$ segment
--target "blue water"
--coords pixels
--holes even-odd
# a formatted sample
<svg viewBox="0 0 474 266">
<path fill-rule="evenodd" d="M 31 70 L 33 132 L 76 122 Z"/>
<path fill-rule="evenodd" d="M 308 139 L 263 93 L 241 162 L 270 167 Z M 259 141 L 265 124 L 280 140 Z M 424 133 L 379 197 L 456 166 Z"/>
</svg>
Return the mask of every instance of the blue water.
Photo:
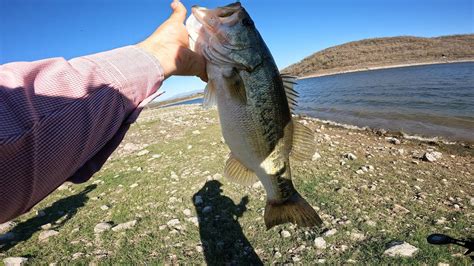
<svg viewBox="0 0 474 266">
<path fill-rule="evenodd" d="M 295 88 L 300 94 L 296 113 L 314 117 L 363 127 L 380 128 L 431 137 L 436 136 L 441 136 L 451 140 L 461 140 L 474 141 L 474 63 L 455 63 L 407 67 L 377 70 L 349 73 L 299 80 Z M 172 104 L 167 106 L 202 103 L 202 98 Z"/>
<path fill-rule="evenodd" d="M 194 104 L 199 104 L 197 103 L 202 104 L 203 102 L 203 98 L 195 98 L 197 99 L 193 99 L 184 101 L 171 104 L 163 106 L 161 107 L 168 107 L 181 105 Z"/>
<path fill-rule="evenodd" d="M 299 80 L 295 88 L 300 95 L 296 112 L 322 119 L 361 126 L 366 126 L 428 136 L 442 136 L 449 139 L 474 141 L 474 63 L 455 63 L 407 67 L 358 72 L 306 79 Z"/>
</svg>

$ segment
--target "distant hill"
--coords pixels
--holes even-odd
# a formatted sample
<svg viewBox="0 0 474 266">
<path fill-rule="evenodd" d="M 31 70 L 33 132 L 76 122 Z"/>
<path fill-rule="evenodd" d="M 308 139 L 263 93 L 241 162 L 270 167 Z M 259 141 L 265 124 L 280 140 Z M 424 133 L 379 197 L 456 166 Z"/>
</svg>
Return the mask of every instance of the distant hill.
<svg viewBox="0 0 474 266">
<path fill-rule="evenodd" d="M 416 64 L 449 62 L 458 61 L 474 61 L 474 34 L 467 34 L 465 35 L 457 35 L 428 38 L 405 36 L 367 39 L 351 42 L 328 48 L 310 55 L 299 62 L 289 66 L 281 71 L 283 73 L 288 73 L 299 77 L 324 75 L 336 73 L 387 67 L 392 66 Z"/>
<path fill-rule="evenodd" d="M 163 101 L 159 101 L 153 102 L 147 105 L 148 108 L 152 108 L 164 106 L 171 104 L 185 101 L 197 98 L 202 98 L 204 94 L 202 90 L 193 90 L 195 91 L 181 93 Z"/>
</svg>

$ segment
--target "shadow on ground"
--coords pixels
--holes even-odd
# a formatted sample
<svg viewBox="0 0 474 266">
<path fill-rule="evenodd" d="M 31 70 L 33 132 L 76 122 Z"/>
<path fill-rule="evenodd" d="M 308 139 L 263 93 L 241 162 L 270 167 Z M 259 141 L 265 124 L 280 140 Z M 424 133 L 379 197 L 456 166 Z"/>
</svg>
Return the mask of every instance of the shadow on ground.
<svg viewBox="0 0 474 266">
<path fill-rule="evenodd" d="M 96 188 L 98 185 L 89 185 L 84 190 L 79 193 L 59 200 L 43 210 L 44 216 L 38 215 L 18 224 L 8 232 L 13 235 L 12 239 L 0 243 L 0 252 L 5 252 L 22 242 L 28 240 L 36 232 L 42 230 L 41 226 L 51 223 L 51 228 L 48 230 L 56 230 L 61 227 L 77 213 L 78 209 L 84 206 L 88 199 L 87 194 Z"/>
<path fill-rule="evenodd" d="M 246 210 L 246 206 L 249 197 L 245 196 L 237 206 L 231 199 L 221 194 L 222 192 L 221 188 L 222 184 L 216 180 L 207 182 L 193 197 L 193 200 L 199 220 L 199 231 L 206 262 L 209 265 L 237 264 L 248 265 L 262 265 L 262 262 L 245 236 L 239 223 L 237 218 L 241 217 Z"/>
</svg>

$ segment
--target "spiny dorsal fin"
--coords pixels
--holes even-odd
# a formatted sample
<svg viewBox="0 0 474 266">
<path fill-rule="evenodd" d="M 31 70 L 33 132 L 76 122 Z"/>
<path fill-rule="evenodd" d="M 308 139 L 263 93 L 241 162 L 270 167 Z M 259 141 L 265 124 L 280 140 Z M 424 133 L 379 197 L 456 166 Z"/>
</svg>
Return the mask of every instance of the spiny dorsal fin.
<svg viewBox="0 0 474 266">
<path fill-rule="evenodd" d="M 279 75 L 281 76 L 283 83 L 289 106 L 291 111 L 294 112 L 294 110 L 297 105 L 297 100 L 298 94 L 294 89 L 294 85 L 298 83 L 296 81 L 297 77 L 284 74 Z"/>
<path fill-rule="evenodd" d="M 315 152 L 315 148 L 314 135 L 312 130 L 305 126 L 300 123 L 293 120 L 293 139 L 292 146 L 291 157 L 298 160 L 311 160 Z"/>
<path fill-rule="evenodd" d="M 208 82 L 208 83 L 206 86 L 204 93 L 203 106 L 205 109 L 212 108 L 212 107 L 217 105 L 217 98 L 215 89 L 211 82 Z"/>
<path fill-rule="evenodd" d="M 229 156 L 228 160 L 227 160 L 224 172 L 224 176 L 225 176 L 231 181 L 242 185 L 249 186 L 253 185 L 254 183 L 258 181 L 258 179 L 255 173 L 251 170 L 246 167 L 235 158 L 233 157 L 232 152 Z"/>
</svg>

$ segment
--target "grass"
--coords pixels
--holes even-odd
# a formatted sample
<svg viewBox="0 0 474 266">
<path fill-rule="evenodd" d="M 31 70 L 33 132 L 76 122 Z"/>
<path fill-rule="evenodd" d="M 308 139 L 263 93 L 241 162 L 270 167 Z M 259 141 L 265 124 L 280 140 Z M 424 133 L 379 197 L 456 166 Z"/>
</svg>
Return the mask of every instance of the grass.
<svg viewBox="0 0 474 266">
<path fill-rule="evenodd" d="M 309 126 L 316 131 L 317 148 L 322 158 L 316 161 L 292 163 L 295 186 L 318 211 L 325 223 L 325 229 L 337 229 L 336 235 L 325 237 L 328 247 L 324 250 L 317 250 L 313 244 L 314 238 L 320 236 L 323 230 L 315 228 L 298 228 L 290 224 L 278 226 L 267 231 L 262 220 L 266 194 L 261 187 L 244 187 L 230 183 L 221 176 L 229 150 L 221 140 L 220 128 L 215 111 L 206 111 L 197 106 L 177 107 L 146 110 L 127 135 L 123 143 L 106 164 L 89 182 L 54 192 L 31 211 L 14 221 L 17 225 L 10 230 L 15 234 L 16 241 L 0 247 L 0 258 L 15 256 L 28 257 L 33 264 L 60 263 L 72 263 L 83 264 L 93 262 L 102 264 L 131 263 L 165 263 L 194 264 L 206 262 L 210 264 L 235 263 L 293 263 L 312 264 L 321 259 L 327 264 L 342 264 L 354 261 L 358 264 L 435 264 L 442 262 L 459 265 L 470 265 L 470 259 L 458 255 L 465 250 L 457 247 L 433 246 L 426 243 L 426 236 L 437 231 L 461 238 L 473 235 L 472 219 L 474 208 L 469 202 L 472 193 L 469 189 L 474 181 L 472 174 L 472 149 L 447 146 L 430 146 L 426 143 L 404 140 L 400 146 L 391 144 L 370 131 L 357 131 L 324 125 L 308 119 Z M 389 243 L 396 240 L 405 241 L 420 249 L 412 258 L 393 258 L 384 256 L 383 252 Z M 137 225 L 127 230 L 116 232 L 111 230 L 98 234 L 94 233 L 94 226 L 102 221 L 118 224 L 137 219 Z M 421 162 L 413 164 L 413 154 L 421 153 L 430 148 L 443 152 L 443 158 L 435 163 Z M 59 234 L 39 243 L 40 226 L 49 223 Z M 354 172 L 363 165 L 373 165 L 375 169 L 360 175 Z M 401 205 L 411 212 L 404 214 L 393 212 L 394 203 Z M 353 161 L 341 158 L 348 151 L 359 157 Z M 350 237 L 353 232 L 362 233 L 365 239 L 355 240 Z M 171 219 L 179 219 L 180 225 L 166 225 Z M 285 229 L 292 235 L 285 239 L 279 234 Z M 440 217 L 446 217 L 446 224 L 435 224 Z M 196 196 L 202 197 L 203 204 L 195 204 Z M 39 218 L 35 213 L 42 209 L 46 215 Z M 140 156 L 136 154 L 144 149 L 150 153 Z M 126 148 L 126 143 L 134 143 L 133 149 Z M 459 209 L 454 208 L 453 201 L 460 205 Z M 102 210 L 102 205 L 107 205 L 110 209 Z M 405 149 L 402 156 L 398 149 Z M 199 217 L 199 224 L 192 223 Z M 184 214 L 188 209 L 192 215 Z M 275 256 L 278 251 L 282 257 Z"/>
</svg>

